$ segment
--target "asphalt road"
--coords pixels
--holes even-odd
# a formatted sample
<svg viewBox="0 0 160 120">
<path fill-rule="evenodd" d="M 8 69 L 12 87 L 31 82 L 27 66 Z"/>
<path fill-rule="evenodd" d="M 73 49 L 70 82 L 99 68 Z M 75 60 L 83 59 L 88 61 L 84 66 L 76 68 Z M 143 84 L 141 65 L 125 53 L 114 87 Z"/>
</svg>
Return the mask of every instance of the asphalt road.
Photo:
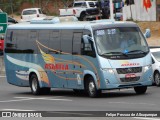
<svg viewBox="0 0 160 120">
<path fill-rule="evenodd" d="M 136 95 L 133 89 L 127 89 L 119 91 L 118 90 L 112 91 L 108 91 L 107 93 L 103 93 L 100 98 L 90 98 L 83 94 L 76 94 L 71 90 L 62 90 L 52 89 L 51 93 L 49 95 L 35 96 L 31 94 L 30 88 L 26 87 L 24 88 L 11 85 L 7 83 L 5 76 L 0 76 L 0 111 L 23 111 L 21 112 L 30 111 L 45 111 L 46 115 L 54 115 L 58 117 L 59 118 L 55 118 L 59 120 L 63 119 L 63 117 L 67 117 L 67 119 L 72 120 L 77 120 L 84 119 L 84 118 L 81 117 L 86 117 L 85 119 L 90 120 L 96 120 L 99 115 L 104 114 L 104 117 L 102 117 L 98 118 L 104 120 L 112 118 L 112 120 L 117 119 L 121 119 L 119 118 L 105 117 L 105 112 L 107 113 L 111 113 L 125 111 L 137 112 L 137 111 L 141 112 L 146 111 L 159 111 L 160 113 L 160 87 L 153 86 L 148 88 L 147 93 L 143 95 Z M 145 119 L 145 117 L 133 117 L 126 118 L 122 120 L 128 119 L 131 120 Z M 146 118 L 149 120 L 156 120 L 160 119 L 160 118 L 153 118 L 149 116 L 149 117 Z M 74 118 L 78 115 L 80 117 L 76 118 Z M 86 112 L 88 111 L 95 111 L 93 112 Z M 101 111 L 106 111 L 104 112 L 99 112 Z M 153 112 L 154 114 L 157 112 Z"/>
</svg>

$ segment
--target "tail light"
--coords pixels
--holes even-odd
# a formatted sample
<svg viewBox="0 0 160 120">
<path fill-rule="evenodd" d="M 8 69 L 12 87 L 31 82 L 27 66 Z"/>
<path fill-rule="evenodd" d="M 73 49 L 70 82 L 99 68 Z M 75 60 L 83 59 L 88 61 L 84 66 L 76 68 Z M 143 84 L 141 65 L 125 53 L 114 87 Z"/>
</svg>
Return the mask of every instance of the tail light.
<svg viewBox="0 0 160 120">
<path fill-rule="evenodd" d="M 37 17 L 39 17 L 39 14 L 37 14 Z"/>
<path fill-rule="evenodd" d="M 75 15 L 76 14 L 76 10 L 74 8 L 73 10 L 73 14 Z"/>
</svg>

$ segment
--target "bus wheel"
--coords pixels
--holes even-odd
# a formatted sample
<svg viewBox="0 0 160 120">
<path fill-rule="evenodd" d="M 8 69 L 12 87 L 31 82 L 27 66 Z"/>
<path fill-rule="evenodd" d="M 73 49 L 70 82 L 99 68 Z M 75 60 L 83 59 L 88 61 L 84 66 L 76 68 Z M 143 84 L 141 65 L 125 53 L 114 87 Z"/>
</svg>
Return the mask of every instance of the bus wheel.
<svg viewBox="0 0 160 120">
<path fill-rule="evenodd" d="M 148 86 L 142 86 L 140 87 L 134 87 L 134 89 L 137 95 L 138 94 L 142 94 L 146 93 L 147 87 Z"/>
<path fill-rule="evenodd" d="M 101 91 L 99 90 L 97 90 L 95 83 L 92 77 L 89 77 L 88 80 L 86 87 L 87 92 L 90 98 L 91 97 L 98 97 L 100 95 Z"/>
<path fill-rule="evenodd" d="M 38 95 L 41 94 L 42 90 L 42 88 L 40 88 L 37 76 L 34 74 L 30 77 L 30 84 L 31 90 L 34 95 Z"/>
</svg>

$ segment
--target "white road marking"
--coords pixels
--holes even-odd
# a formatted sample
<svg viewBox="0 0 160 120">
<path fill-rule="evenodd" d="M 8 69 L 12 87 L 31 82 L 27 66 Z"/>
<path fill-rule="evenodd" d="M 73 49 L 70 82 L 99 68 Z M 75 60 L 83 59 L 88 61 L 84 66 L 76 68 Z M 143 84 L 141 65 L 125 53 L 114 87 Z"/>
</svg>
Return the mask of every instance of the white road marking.
<svg viewBox="0 0 160 120">
<path fill-rule="evenodd" d="M 15 100 L 10 100 L 0 101 L 0 103 L 14 102 L 22 101 L 35 100 L 39 100 L 37 99 L 41 100 L 45 100 L 58 101 L 73 101 L 69 99 L 58 99 L 52 98 L 54 99 L 50 98 L 46 98 L 42 97 L 40 98 L 26 97 L 13 97 L 15 98 L 19 98 Z"/>
<path fill-rule="evenodd" d="M 141 119 L 144 120 L 160 120 L 160 118 L 150 118 L 146 117 L 148 118 L 140 117 L 132 117 L 139 120 Z"/>
<path fill-rule="evenodd" d="M 50 98 L 42 97 L 38 98 L 28 97 L 13 97 L 16 98 L 20 98 L 24 99 L 22 98 L 26 99 L 24 98 L 28 99 L 32 99 L 35 100 L 33 99 L 37 100 L 35 99 L 44 100 L 52 100 L 65 101 L 73 101 L 69 99 L 60 99 L 52 98 L 54 99 Z"/>
<path fill-rule="evenodd" d="M 29 99 L 24 99 L 14 100 L 10 100 L 0 101 L 0 103 L 4 103 L 11 102 L 16 102 L 21 101 L 32 100 L 32 99 L 27 98 Z"/>
<path fill-rule="evenodd" d="M 157 104 L 144 103 L 135 103 L 123 102 L 110 102 L 108 103 L 112 103 L 116 104 L 114 103 L 121 104 L 130 104 L 143 105 L 155 105 Z"/>
<path fill-rule="evenodd" d="M 16 109 L 2 109 L 2 111 L 37 111 L 35 110 L 28 110 Z"/>
</svg>

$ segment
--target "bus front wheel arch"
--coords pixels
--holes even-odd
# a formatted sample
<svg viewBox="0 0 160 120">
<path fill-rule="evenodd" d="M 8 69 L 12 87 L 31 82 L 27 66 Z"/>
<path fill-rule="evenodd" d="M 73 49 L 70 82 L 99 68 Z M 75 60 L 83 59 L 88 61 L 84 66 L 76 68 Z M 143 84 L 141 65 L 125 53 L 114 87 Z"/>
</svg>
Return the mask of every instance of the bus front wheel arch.
<svg viewBox="0 0 160 120">
<path fill-rule="evenodd" d="M 29 78 L 30 87 L 33 95 L 38 95 L 45 94 L 49 94 L 50 92 L 50 88 L 40 88 L 40 87 L 37 75 L 33 73 L 32 73 Z"/>
<path fill-rule="evenodd" d="M 85 75 L 84 82 L 85 90 L 89 97 L 96 98 L 94 97 L 99 97 L 101 93 L 101 90 L 97 90 L 97 88 L 94 80 L 92 76 L 88 75 L 86 77 Z"/>
<path fill-rule="evenodd" d="M 38 79 L 36 74 L 31 74 L 29 80 L 30 86 L 32 93 L 32 94 L 36 95 L 40 95 L 41 91 L 41 89 L 39 85 Z"/>
</svg>

